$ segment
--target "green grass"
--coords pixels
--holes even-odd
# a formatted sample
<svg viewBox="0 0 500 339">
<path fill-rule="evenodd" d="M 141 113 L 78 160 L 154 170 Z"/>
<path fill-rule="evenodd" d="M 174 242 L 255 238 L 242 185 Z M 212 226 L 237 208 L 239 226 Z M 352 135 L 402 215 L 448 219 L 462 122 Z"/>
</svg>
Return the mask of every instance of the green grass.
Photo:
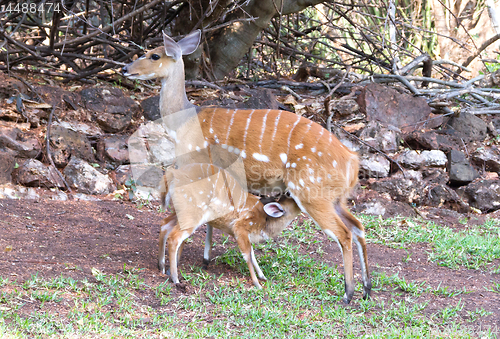
<svg viewBox="0 0 500 339">
<path fill-rule="evenodd" d="M 438 225 L 432 222 L 418 222 L 406 219 L 391 219 L 383 220 L 373 217 L 362 217 L 364 224 L 367 229 L 367 239 L 371 242 L 395 248 L 406 248 L 409 244 L 428 243 L 432 246 L 432 250 L 429 254 L 429 259 L 436 262 L 440 265 L 456 269 L 460 267 L 471 269 L 485 269 L 496 259 L 500 259 L 500 228 L 498 220 L 492 219 L 482 225 L 470 227 L 458 231 L 446 226 Z"/>
<path fill-rule="evenodd" d="M 377 298 L 365 301 L 361 299 L 362 286 L 358 281 L 354 298 L 348 307 L 340 303 L 344 292 L 342 270 L 330 266 L 327 261 L 314 259 L 311 253 L 321 254 L 327 238 L 319 236 L 316 227 L 307 222 L 303 225 L 294 224 L 278 242 L 270 242 L 256 246 L 257 257 L 263 271 L 270 281 L 263 282 L 264 290 L 251 288 L 247 266 L 232 239 L 223 237 L 222 241 L 228 250 L 211 265 L 228 265 L 237 273 L 230 276 L 210 274 L 196 266 L 184 266 L 180 273 L 190 293 L 179 293 L 170 282 L 147 285 L 143 271 L 126 267 L 118 274 L 110 274 L 94 268 L 91 276 L 77 280 L 64 275 L 48 278 L 35 274 L 27 280 L 19 282 L 0 277 L 0 338 L 66 338 L 83 337 L 112 338 L 336 338 L 430 338 L 453 337 L 494 337 L 493 333 L 477 332 L 471 324 L 491 314 L 483 309 L 465 310 L 462 300 L 454 299 L 441 309 L 429 309 L 429 301 L 437 297 L 449 299 L 469 292 L 462 290 L 454 290 L 444 285 L 433 289 L 424 281 L 411 281 L 396 274 L 387 274 L 378 270 L 373 271 L 373 290 Z M 458 232 L 438 228 L 432 225 L 385 223 L 370 219 L 365 221 L 369 226 L 368 234 L 377 232 L 369 239 L 395 247 L 425 241 L 434 245 L 444 232 L 452 238 L 470 237 L 474 234 L 484 237 L 495 233 L 493 225 L 484 227 L 481 231 L 474 229 Z M 500 292 L 500 285 L 493 281 L 486 291 Z M 473 262 L 486 262 L 479 250 L 469 255 L 482 258 Z"/>
</svg>

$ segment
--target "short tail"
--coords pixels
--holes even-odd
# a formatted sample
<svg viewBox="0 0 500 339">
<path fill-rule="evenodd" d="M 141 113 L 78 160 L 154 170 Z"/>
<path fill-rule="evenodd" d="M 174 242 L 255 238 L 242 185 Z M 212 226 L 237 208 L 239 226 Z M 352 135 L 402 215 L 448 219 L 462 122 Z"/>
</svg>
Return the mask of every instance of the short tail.
<svg viewBox="0 0 500 339">
<path fill-rule="evenodd" d="M 164 175 L 162 179 L 162 182 L 160 186 L 161 193 L 160 196 L 160 201 L 162 209 L 165 211 L 170 207 L 171 199 L 171 195 L 169 191 L 169 183 L 173 178 L 173 174 L 171 171 L 167 171 Z"/>
<path fill-rule="evenodd" d="M 348 187 L 351 192 L 354 187 L 355 187 L 358 181 L 359 164 L 359 160 L 357 155 L 355 154 L 354 153 L 348 161 L 346 167 L 346 179 Z"/>
</svg>

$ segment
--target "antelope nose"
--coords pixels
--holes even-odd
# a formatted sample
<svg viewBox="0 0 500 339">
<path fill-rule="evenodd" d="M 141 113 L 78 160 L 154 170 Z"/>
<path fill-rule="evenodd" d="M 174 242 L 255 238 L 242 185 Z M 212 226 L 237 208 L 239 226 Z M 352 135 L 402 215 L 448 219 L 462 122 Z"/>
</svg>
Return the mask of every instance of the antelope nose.
<svg viewBox="0 0 500 339">
<path fill-rule="evenodd" d="M 128 65 L 126 65 L 121 69 L 121 73 L 124 74 L 128 72 Z"/>
</svg>

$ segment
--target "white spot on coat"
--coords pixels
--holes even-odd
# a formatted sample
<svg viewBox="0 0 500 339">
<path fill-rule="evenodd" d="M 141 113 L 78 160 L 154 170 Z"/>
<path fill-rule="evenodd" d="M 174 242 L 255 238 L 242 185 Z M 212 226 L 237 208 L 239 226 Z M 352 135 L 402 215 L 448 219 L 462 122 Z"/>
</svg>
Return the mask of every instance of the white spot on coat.
<svg viewBox="0 0 500 339">
<path fill-rule="evenodd" d="M 337 165 L 336 159 L 335 161 L 334 159 L 332 163 L 333 167 L 336 167 Z"/>
<path fill-rule="evenodd" d="M 258 153 L 253 153 L 252 157 L 257 160 L 260 161 L 265 162 L 269 162 L 269 158 L 265 155 Z"/>
<path fill-rule="evenodd" d="M 283 153 L 280 154 L 281 161 L 282 159 L 283 164 L 286 164 L 287 162 L 287 154 Z"/>
<path fill-rule="evenodd" d="M 298 149 L 296 150 L 301 149 L 303 148 L 303 144 L 302 143 L 297 145 L 296 144 L 295 149 Z"/>
<path fill-rule="evenodd" d="M 292 163 L 291 166 L 292 168 L 296 168 L 297 164 L 296 163 Z"/>
<path fill-rule="evenodd" d="M 302 187 L 306 186 L 305 185 L 304 181 L 301 179 L 299 179 L 299 182 Z"/>
</svg>

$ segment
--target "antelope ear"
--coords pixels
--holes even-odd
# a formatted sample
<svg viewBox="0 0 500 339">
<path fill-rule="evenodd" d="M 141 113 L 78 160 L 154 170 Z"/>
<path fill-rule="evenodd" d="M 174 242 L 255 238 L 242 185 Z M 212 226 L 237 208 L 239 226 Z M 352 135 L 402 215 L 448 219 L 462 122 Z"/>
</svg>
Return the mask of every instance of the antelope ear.
<svg viewBox="0 0 500 339">
<path fill-rule="evenodd" d="M 182 56 L 182 51 L 179 45 L 170 37 L 164 32 L 163 33 L 163 38 L 165 51 L 166 55 L 172 58 L 176 61 Z"/>
<path fill-rule="evenodd" d="M 200 43 L 201 36 L 201 32 L 199 29 L 192 32 L 184 38 L 177 43 L 182 51 L 182 55 L 187 55 L 192 53 L 196 50 Z"/>
<path fill-rule="evenodd" d="M 272 203 L 265 204 L 263 208 L 264 208 L 265 213 L 270 216 L 276 218 L 278 218 L 284 215 L 284 211 L 282 207 L 279 203 L 275 202 L 270 202 Z"/>
</svg>

